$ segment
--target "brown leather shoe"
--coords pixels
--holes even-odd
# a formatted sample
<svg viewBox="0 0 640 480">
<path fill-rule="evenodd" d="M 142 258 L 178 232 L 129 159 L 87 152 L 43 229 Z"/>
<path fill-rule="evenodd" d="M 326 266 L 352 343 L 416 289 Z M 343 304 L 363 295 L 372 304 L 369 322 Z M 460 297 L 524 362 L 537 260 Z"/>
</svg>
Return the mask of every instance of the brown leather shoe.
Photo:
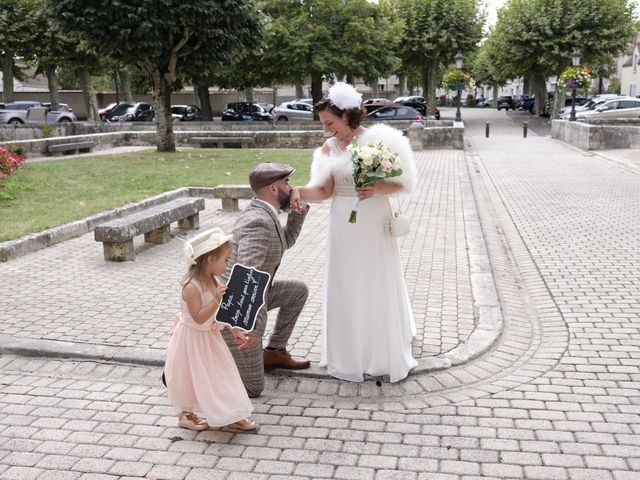
<svg viewBox="0 0 640 480">
<path fill-rule="evenodd" d="M 264 361 L 264 366 L 266 369 L 277 368 L 290 369 L 294 370 L 301 369 L 305 369 L 310 367 L 310 361 L 305 359 L 295 358 L 290 355 L 285 349 L 265 349 L 263 353 Z"/>
</svg>

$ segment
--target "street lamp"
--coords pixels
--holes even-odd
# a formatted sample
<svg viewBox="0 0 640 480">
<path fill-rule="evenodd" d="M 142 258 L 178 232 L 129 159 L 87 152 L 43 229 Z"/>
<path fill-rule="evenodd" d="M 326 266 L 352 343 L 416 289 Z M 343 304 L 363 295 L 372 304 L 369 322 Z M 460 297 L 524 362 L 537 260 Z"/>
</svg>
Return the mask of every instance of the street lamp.
<svg viewBox="0 0 640 480">
<path fill-rule="evenodd" d="M 569 121 L 576 121 L 575 107 L 576 95 L 577 79 L 574 78 L 572 81 L 572 98 L 571 111 Z M 571 56 L 572 60 L 572 65 L 575 67 L 579 66 L 580 62 L 580 51 L 576 46 L 572 52 Z"/>
<path fill-rule="evenodd" d="M 460 109 L 461 95 L 461 91 L 464 84 L 463 82 L 459 82 L 457 86 L 458 93 L 457 96 L 457 107 L 455 121 L 457 122 L 461 122 L 461 113 Z M 460 72 L 463 65 L 463 58 L 462 52 L 458 51 L 454 58 L 456 67 Z"/>
</svg>

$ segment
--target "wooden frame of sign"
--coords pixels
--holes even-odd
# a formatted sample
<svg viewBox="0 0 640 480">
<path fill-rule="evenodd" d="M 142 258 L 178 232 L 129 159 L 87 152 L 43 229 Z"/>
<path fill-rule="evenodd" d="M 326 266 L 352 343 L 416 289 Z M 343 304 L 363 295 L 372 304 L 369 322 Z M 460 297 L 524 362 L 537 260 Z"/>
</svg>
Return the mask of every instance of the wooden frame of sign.
<svg viewBox="0 0 640 480">
<path fill-rule="evenodd" d="M 266 290 L 271 278 L 269 273 L 261 271 L 237 263 L 233 265 L 227 285 L 227 290 L 222 299 L 215 317 L 216 321 L 227 324 L 233 327 L 237 327 L 245 331 L 251 331 L 255 326 L 257 314 L 265 303 Z"/>
</svg>

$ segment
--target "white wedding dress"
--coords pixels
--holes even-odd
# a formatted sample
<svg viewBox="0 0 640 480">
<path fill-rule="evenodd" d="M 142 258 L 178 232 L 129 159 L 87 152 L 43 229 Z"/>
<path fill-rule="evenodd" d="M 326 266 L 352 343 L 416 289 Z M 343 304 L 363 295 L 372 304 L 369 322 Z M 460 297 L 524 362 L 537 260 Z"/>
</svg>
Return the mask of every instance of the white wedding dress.
<svg viewBox="0 0 640 480">
<path fill-rule="evenodd" d="M 355 225 L 347 222 L 355 200 L 355 188 L 351 172 L 351 153 L 341 149 L 333 137 L 330 141 L 331 152 L 329 157 L 316 150 L 310 185 L 320 185 L 330 174 L 335 180 L 335 190 L 330 210 L 322 318 L 322 337 L 321 366 L 326 366 L 329 374 L 340 379 L 357 382 L 364 381 L 364 374 L 375 376 L 388 376 L 391 382 L 402 381 L 417 364 L 411 353 L 411 342 L 416 333 L 415 324 L 403 275 L 397 241 L 385 232 L 385 222 L 391 213 L 389 197 L 380 196 L 361 201 Z M 408 142 L 398 131 L 382 125 L 377 125 L 366 130 L 358 139 L 358 144 L 366 144 L 369 140 L 383 141 L 391 150 L 401 154 L 403 175 L 389 180 L 401 183 L 405 189 L 411 189 L 415 181 L 415 168 Z"/>
</svg>

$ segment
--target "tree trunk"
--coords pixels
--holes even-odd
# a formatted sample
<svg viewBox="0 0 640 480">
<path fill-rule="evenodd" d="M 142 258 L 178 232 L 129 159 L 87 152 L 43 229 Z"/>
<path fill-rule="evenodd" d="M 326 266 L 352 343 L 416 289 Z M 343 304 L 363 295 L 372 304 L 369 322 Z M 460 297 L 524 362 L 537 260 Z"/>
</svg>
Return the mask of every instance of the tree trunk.
<svg viewBox="0 0 640 480">
<path fill-rule="evenodd" d="M 272 88 L 272 102 L 275 108 L 276 105 L 277 107 L 277 90 L 278 90 L 277 86 L 274 85 Z"/>
<path fill-rule="evenodd" d="M 296 98 L 299 99 L 304 98 L 304 91 L 302 82 L 296 82 L 295 85 Z"/>
<path fill-rule="evenodd" d="M 558 80 L 556 86 L 553 103 L 551 110 L 549 113 L 551 119 L 558 119 L 560 115 L 560 109 L 564 107 L 565 103 L 566 93 L 566 87 L 564 84 L 560 84 L 560 74 L 557 75 Z M 564 65 L 560 71 L 564 71 L 565 67 Z"/>
<path fill-rule="evenodd" d="M 319 74 L 312 74 L 311 79 L 311 93 L 314 105 L 322 100 L 322 84 L 323 84 L 322 80 L 322 76 Z M 319 120 L 318 112 L 314 109 L 314 120 Z"/>
<path fill-rule="evenodd" d="M 404 75 L 400 75 L 398 76 L 399 82 L 399 87 L 398 96 L 404 96 L 405 88 L 405 84 L 406 78 Z"/>
<path fill-rule="evenodd" d="M 535 115 L 539 117 L 544 114 L 546 104 L 548 100 L 548 95 L 546 87 L 546 81 L 544 76 L 540 73 L 534 73 L 531 77 L 531 81 L 534 89 L 535 101 Z"/>
<path fill-rule="evenodd" d="M 199 100 L 202 113 L 202 119 L 205 121 L 213 121 L 213 115 L 211 106 L 210 102 L 209 91 L 209 87 L 205 84 L 199 83 L 196 85 L 196 89 Z"/>
<path fill-rule="evenodd" d="M 372 97 L 376 98 L 379 97 L 379 85 L 377 77 L 376 79 L 373 79 L 370 83 L 372 95 Z"/>
<path fill-rule="evenodd" d="M 353 75 L 349 74 L 347 74 L 346 77 L 346 83 L 348 83 L 352 85 L 355 85 L 355 79 Z"/>
<path fill-rule="evenodd" d="M 497 104 L 499 91 L 499 85 L 495 82 L 492 87 L 492 103 L 491 107 L 496 108 L 497 108 Z"/>
<path fill-rule="evenodd" d="M 436 79 L 437 71 L 437 58 L 431 56 L 425 63 L 423 67 L 423 95 L 426 105 L 426 115 L 433 115 L 435 110 Z"/>
<path fill-rule="evenodd" d="M 9 103 L 14 101 L 13 88 L 14 66 L 13 56 L 13 52 L 8 52 L 6 50 L 3 56 L 3 63 L 2 67 L 3 75 L 3 103 Z"/>
<path fill-rule="evenodd" d="M 193 95 L 193 105 L 194 105 L 202 109 L 199 96 L 197 90 L 194 85 L 192 93 Z"/>
<path fill-rule="evenodd" d="M 254 91 L 253 87 L 246 87 L 245 89 L 245 93 L 246 101 L 252 103 L 254 100 Z"/>
<path fill-rule="evenodd" d="M 53 110 L 57 110 L 60 102 L 59 95 L 59 84 L 55 66 L 50 65 L 46 65 L 44 68 L 47 79 L 50 94 L 51 108 Z"/>
<path fill-rule="evenodd" d="M 600 76 L 598 78 L 598 94 L 602 94 L 604 93 L 604 89 L 603 78 L 604 77 Z"/>
<path fill-rule="evenodd" d="M 133 102 L 133 98 L 131 88 L 129 71 L 125 68 L 118 71 L 120 82 L 120 89 L 124 98 L 124 102 Z"/>
<path fill-rule="evenodd" d="M 175 141 L 173 133 L 173 124 L 171 116 L 171 84 L 165 79 L 165 75 L 160 75 L 159 82 L 154 82 L 153 99 L 155 115 L 157 152 L 176 152 Z"/>
<path fill-rule="evenodd" d="M 92 121 L 99 122 L 100 118 L 98 112 L 98 105 L 95 91 L 89 70 L 85 67 L 80 67 L 77 71 L 82 91 L 87 114 L 87 120 Z"/>
</svg>

